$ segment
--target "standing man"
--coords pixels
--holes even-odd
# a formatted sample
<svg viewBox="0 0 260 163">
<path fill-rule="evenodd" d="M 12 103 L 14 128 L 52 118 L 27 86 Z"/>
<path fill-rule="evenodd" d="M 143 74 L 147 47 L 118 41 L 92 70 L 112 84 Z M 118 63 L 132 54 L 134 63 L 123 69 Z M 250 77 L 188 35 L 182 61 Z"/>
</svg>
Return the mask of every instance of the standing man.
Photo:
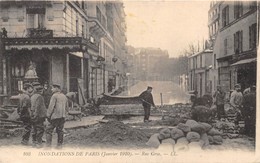
<svg viewBox="0 0 260 163">
<path fill-rule="evenodd" d="M 244 96 L 243 105 L 244 110 L 245 128 L 245 134 L 247 134 L 249 136 L 255 137 L 256 118 L 256 88 L 253 84 L 250 88 L 250 92 L 248 93 Z"/>
<path fill-rule="evenodd" d="M 50 87 L 48 83 L 49 82 L 45 82 L 44 84 L 43 91 L 43 95 L 46 108 L 48 107 L 50 101 L 51 95 L 52 97 L 52 92 Z"/>
<path fill-rule="evenodd" d="M 51 147 L 52 139 L 52 133 L 55 127 L 58 137 L 57 149 L 62 147 L 63 139 L 63 131 L 65 120 L 66 115 L 68 111 L 68 100 L 66 96 L 61 92 L 61 88 L 60 85 L 56 84 L 53 84 L 52 89 L 53 94 L 50 100 L 50 103 L 47 112 L 47 118 L 50 123 L 50 124 L 47 125 L 46 132 L 46 143 L 48 147 Z"/>
<path fill-rule="evenodd" d="M 217 107 L 217 116 L 220 121 L 221 116 L 225 115 L 224 107 L 225 97 L 225 93 L 222 89 L 220 85 L 217 86 L 217 90 L 213 95 L 213 96 L 215 99 L 215 103 Z"/>
<path fill-rule="evenodd" d="M 154 105 L 153 97 L 151 91 L 152 93 L 152 87 L 148 86 L 147 90 L 143 92 L 139 95 L 139 97 L 142 101 L 142 104 L 144 108 L 144 122 L 148 122 L 150 121 L 149 119 L 151 106 L 155 107 L 156 109 L 155 103 Z"/>
<path fill-rule="evenodd" d="M 31 110 L 32 114 L 31 116 L 33 128 L 33 141 L 34 145 L 38 148 L 42 147 L 42 139 L 44 132 L 44 123 L 46 116 L 47 109 L 46 109 L 43 96 L 42 95 L 43 89 L 39 82 L 35 82 L 33 83 L 34 89 L 34 93 L 31 98 Z"/>
<path fill-rule="evenodd" d="M 231 106 L 235 108 L 238 113 L 237 119 L 237 123 L 240 119 L 241 120 L 243 113 L 242 109 L 243 95 L 241 91 L 241 86 L 238 84 L 235 85 L 235 90 L 231 93 L 230 102 Z"/>
<path fill-rule="evenodd" d="M 26 145 L 28 145 L 29 140 L 32 126 L 31 123 L 31 106 L 30 95 L 33 91 L 33 86 L 31 84 L 27 83 L 25 83 L 23 87 L 24 87 L 24 91 L 21 91 L 19 102 L 18 110 L 17 111 L 20 116 L 20 118 L 24 125 L 25 129 L 25 131 L 22 137 L 22 139 L 21 144 Z"/>
</svg>

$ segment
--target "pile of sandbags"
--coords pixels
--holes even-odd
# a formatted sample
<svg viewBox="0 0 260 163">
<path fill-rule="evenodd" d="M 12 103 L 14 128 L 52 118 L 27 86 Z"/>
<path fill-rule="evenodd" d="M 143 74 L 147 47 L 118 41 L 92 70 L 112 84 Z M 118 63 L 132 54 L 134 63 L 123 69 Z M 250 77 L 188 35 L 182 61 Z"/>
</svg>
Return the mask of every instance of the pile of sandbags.
<svg viewBox="0 0 260 163">
<path fill-rule="evenodd" d="M 190 119 L 191 117 L 191 105 L 189 104 L 183 104 L 179 103 L 179 104 L 168 105 L 164 105 L 157 107 L 161 110 L 165 111 L 167 114 L 168 115 L 164 115 L 163 118 L 165 120 L 177 118 L 183 118 Z"/>
<path fill-rule="evenodd" d="M 212 144 L 214 144 L 219 145 L 223 143 L 222 136 L 221 138 L 222 133 L 207 123 L 200 123 L 193 120 L 187 120 L 186 123 L 180 123 L 177 125 L 171 128 L 163 128 L 160 132 L 153 135 L 150 138 L 146 144 L 147 145 L 151 147 L 157 148 L 161 148 L 167 146 L 171 146 L 172 149 L 177 152 L 182 151 L 186 151 L 192 149 L 203 149 Z"/>
<path fill-rule="evenodd" d="M 238 138 L 239 136 L 240 130 L 241 132 L 241 127 L 238 127 L 240 126 L 235 124 L 235 123 L 227 121 L 219 121 L 214 124 L 212 125 L 221 132 L 223 133 L 222 136 L 222 138 L 230 138 L 230 139 L 234 138 Z"/>
</svg>

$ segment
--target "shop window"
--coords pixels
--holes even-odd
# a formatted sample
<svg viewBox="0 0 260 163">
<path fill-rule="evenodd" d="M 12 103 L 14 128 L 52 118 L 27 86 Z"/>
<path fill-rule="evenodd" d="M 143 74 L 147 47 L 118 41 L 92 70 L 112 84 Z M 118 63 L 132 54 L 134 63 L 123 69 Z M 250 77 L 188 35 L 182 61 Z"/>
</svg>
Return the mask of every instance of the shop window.
<svg viewBox="0 0 260 163">
<path fill-rule="evenodd" d="M 229 23 L 229 6 L 226 6 L 222 11 L 222 26 L 224 27 L 228 25 Z"/>
</svg>

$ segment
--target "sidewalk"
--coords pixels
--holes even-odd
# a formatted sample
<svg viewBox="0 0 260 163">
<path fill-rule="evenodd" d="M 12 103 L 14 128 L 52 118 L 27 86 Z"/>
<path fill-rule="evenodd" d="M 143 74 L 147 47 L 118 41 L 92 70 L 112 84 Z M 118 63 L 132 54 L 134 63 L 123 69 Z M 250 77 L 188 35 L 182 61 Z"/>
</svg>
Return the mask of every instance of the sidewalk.
<svg viewBox="0 0 260 163">
<path fill-rule="evenodd" d="M 83 117 L 82 116 L 81 121 L 78 119 L 74 120 L 66 121 L 64 127 L 66 129 L 71 129 L 76 128 L 85 127 L 99 123 L 99 120 L 102 120 L 104 116 L 102 115 L 98 116 L 91 116 Z"/>
</svg>

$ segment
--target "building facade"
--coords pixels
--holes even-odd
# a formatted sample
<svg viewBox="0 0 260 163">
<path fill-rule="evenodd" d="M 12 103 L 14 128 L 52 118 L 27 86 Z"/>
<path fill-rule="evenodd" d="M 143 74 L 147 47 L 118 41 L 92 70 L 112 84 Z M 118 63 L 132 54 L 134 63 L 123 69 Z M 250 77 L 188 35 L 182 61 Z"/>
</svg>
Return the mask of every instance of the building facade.
<svg viewBox="0 0 260 163">
<path fill-rule="evenodd" d="M 108 19 L 110 12 L 107 11 L 107 5 L 123 7 L 121 2 L 115 2 L 55 1 L 1 1 L 0 4 L 1 9 L 0 14 L 0 27 L 7 29 L 7 37 L 3 36 L 2 41 L 1 67 L 3 71 L 1 71 L 0 94 L 4 97 L 8 97 L 15 94 L 22 89 L 23 83 L 27 80 L 31 81 L 36 80 L 43 84 L 45 82 L 61 84 L 64 92 L 78 92 L 78 98 L 80 103 L 84 103 L 87 98 L 93 98 L 103 93 L 110 92 L 121 86 L 120 83 L 113 82 L 118 78 L 125 76 L 124 72 L 116 74 L 117 70 L 115 66 L 114 58 L 119 54 L 124 55 L 123 51 L 118 51 L 119 47 L 124 50 L 124 43 L 115 46 L 115 39 L 121 39 L 120 35 L 114 36 L 108 29 Z M 117 19 L 118 22 L 124 22 L 123 8 L 119 13 L 123 16 Z M 115 21 L 112 21 L 112 25 L 115 25 Z M 122 40 L 126 40 L 124 35 Z M 113 78 L 111 83 L 109 78 Z"/>
<path fill-rule="evenodd" d="M 166 63 L 169 59 L 169 55 L 167 51 L 159 49 L 160 48 L 138 48 L 140 49 L 136 49 L 136 51 L 134 55 L 134 65 L 135 70 L 134 71 L 137 79 L 145 81 L 146 80 L 151 80 L 149 81 L 155 80 L 153 81 L 160 80 L 168 80 L 168 78 L 164 75 L 156 70 L 158 70 L 162 69 L 159 67 L 164 65 L 161 63 Z"/>
<path fill-rule="evenodd" d="M 252 84 L 256 84 L 256 61 L 257 53 L 256 49 L 258 41 L 257 13 L 257 1 L 224 1 L 219 3 L 219 30 L 217 35 L 215 41 L 213 52 L 216 56 L 218 67 L 218 84 L 222 85 L 225 91 L 229 91 L 233 89 L 235 84 L 238 83 L 242 86 L 242 90 L 248 87 Z"/>
<path fill-rule="evenodd" d="M 212 50 L 208 49 L 204 49 L 204 50 L 193 55 L 189 57 L 188 64 L 189 65 L 188 72 L 189 91 L 196 91 L 198 92 L 198 96 L 200 97 L 204 95 L 212 94 Z"/>
</svg>

